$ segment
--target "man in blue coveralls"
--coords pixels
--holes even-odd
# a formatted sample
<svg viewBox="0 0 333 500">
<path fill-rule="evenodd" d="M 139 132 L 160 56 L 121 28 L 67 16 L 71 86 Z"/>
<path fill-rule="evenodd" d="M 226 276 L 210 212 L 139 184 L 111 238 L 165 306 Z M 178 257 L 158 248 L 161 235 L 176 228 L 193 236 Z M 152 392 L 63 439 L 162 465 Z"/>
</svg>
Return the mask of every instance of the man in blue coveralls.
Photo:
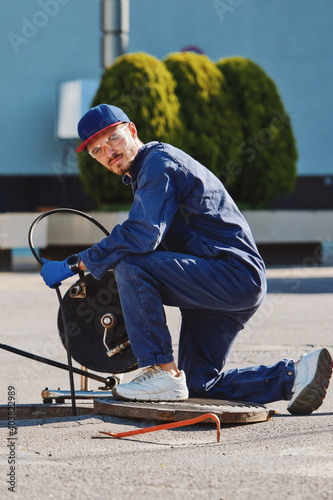
<svg viewBox="0 0 333 500">
<path fill-rule="evenodd" d="M 332 359 L 328 350 L 324 348 L 304 355 L 297 363 L 287 358 L 273 365 L 221 371 L 238 334 L 256 311 L 264 299 L 266 291 L 265 266 L 255 244 L 249 226 L 220 180 L 201 164 L 182 151 L 170 145 L 158 142 L 142 143 L 138 137 L 136 127 L 122 110 L 114 106 L 102 104 L 87 112 L 80 120 L 78 130 L 82 143 L 76 152 L 86 151 L 113 174 L 123 176 L 123 182 L 132 186 L 134 201 L 127 220 L 121 225 L 115 226 L 110 235 L 88 249 L 61 262 L 44 261 L 41 273 L 47 285 L 51 287 L 77 272 L 87 269 L 97 280 L 109 269 L 114 268 L 127 332 L 139 367 L 144 368 L 143 372 L 130 383 L 120 384 L 113 389 L 113 395 L 118 399 L 148 401 L 175 401 L 193 397 L 247 401 L 262 404 L 282 399 L 289 400 L 288 409 L 292 414 L 308 414 L 320 406 L 325 396 L 332 370 Z M 182 323 L 180 334 L 178 367 L 174 359 L 170 334 L 165 322 L 163 304 L 180 307 Z"/>
</svg>

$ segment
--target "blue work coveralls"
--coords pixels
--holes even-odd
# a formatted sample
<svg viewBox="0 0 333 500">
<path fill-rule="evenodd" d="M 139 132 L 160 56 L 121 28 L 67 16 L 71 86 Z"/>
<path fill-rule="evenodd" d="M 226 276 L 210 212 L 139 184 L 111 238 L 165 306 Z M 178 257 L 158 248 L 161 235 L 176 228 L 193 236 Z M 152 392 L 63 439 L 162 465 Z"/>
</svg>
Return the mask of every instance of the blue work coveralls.
<svg viewBox="0 0 333 500">
<path fill-rule="evenodd" d="M 99 280 L 107 269 L 114 268 L 127 332 L 139 367 L 171 362 L 174 358 L 170 334 L 165 319 L 163 304 L 179 307 L 182 315 L 178 366 L 185 371 L 190 396 L 264 403 L 282 399 L 290 399 L 294 378 L 293 360 L 285 359 L 273 365 L 221 371 L 238 334 L 262 303 L 266 292 L 265 266 L 254 241 L 249 226 L 220 180 L 206 168 L 181 150 L 164 143 L 150 142 L 140 149 L 130 168 L 130 176 L 124 175 L 124 182 L 132 185 L 134 200 L 127 220 L 121 225 L 115 226 L 110 235 L 80 254 L 81 259 L 90 273 Z"/>
</svg>

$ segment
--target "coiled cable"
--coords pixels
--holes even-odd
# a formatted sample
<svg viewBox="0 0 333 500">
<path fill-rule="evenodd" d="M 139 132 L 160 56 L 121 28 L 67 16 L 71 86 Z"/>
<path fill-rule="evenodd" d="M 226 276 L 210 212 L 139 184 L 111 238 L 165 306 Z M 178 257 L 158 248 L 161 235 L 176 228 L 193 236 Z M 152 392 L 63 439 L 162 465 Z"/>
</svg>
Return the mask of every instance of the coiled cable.
<svg viewBox="0 0 333 500">
<path fill-rule="evenodd" d="M 87 219 L 101 229 L 107 237 L 110 233 L 104 228 L 105 227 L 89 215 L 76 209 L 64 208 L 58 208 L 43 213 L 34 220 L 29 230 L 28 237 L 28 241 L 30 249 L 35 258 L 42 267 L 43 263 L 36 250 L 33 243 L 33 234 L 36 227 L 42 219 L 56 213 L 72 213 L 78 215 Z M 75 392 L 72 359 L 69 343 L 69 337 L 66 316 L 62 296 L 59 289 L 59 284 L 54 286 L 58 298 L 64 329 L 65 348 L 67 353 L 67 358 L 69 375 L 72 409 L 72 415 L 76 416 Z"/>
</svg>

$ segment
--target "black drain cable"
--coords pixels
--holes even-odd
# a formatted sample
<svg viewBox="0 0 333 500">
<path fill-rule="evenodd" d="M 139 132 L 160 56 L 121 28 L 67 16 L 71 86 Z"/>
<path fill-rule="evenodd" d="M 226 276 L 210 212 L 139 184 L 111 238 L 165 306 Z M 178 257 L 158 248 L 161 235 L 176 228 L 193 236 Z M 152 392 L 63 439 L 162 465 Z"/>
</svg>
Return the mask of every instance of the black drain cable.
<svg viewBox="0 0 333 500">
<path fill-rule="evenodd" d="M 41 266 L 43 266 L 43 262 L 36 251 L 33 242 L 33 234 L 36 226 L 44 218 L 56 213 L 72 213 L 78 215 L 87 219 L 103 231 L 106 236 L 110 234 L 99 222 L 89 215 L 76 209 L 64 208 L 58 208 L 43 213 L 34 220 L 29 230 L 28 239 L 30 249 L 35 258 Z M 64 327 L 64 332 L 65 348 L 67 353 L 67 357 L 69 376 L 71 397 L 72 409 L 72 416 L 76 416 L 75 392 L 72 359 L 69 343 L 69 337 L 67 324 L 65 310 L 63 303 L 63 299 L 59 289 L 59 285 L 55 285 L 54 288 L 57 294 L 61 313 L 62 320 Z"/>
</svg>

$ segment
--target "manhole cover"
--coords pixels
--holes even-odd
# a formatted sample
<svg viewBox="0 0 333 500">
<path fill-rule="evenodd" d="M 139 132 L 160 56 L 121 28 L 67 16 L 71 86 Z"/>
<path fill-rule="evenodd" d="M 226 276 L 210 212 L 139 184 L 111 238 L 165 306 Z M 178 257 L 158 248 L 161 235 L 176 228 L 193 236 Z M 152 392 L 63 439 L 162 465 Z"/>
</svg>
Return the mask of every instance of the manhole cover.
<svg viewBox="0 0 333 500">
<path fill-rule="evenodd" d="M 98 413 L 119 417 L 156 420 L 173 422 L 197 417 L 205 413 L 213 413 L 218 416 L 222 424 L 241 424 L 267 421 L 277 412 L 273 410 L 268 410 L 265 406 L 249 403 L 221 400 L 191 399 L 181 402 L 138 402 L 118 401 L 111 397 L 94 400 L 94 410 Z"/>
</svg>

